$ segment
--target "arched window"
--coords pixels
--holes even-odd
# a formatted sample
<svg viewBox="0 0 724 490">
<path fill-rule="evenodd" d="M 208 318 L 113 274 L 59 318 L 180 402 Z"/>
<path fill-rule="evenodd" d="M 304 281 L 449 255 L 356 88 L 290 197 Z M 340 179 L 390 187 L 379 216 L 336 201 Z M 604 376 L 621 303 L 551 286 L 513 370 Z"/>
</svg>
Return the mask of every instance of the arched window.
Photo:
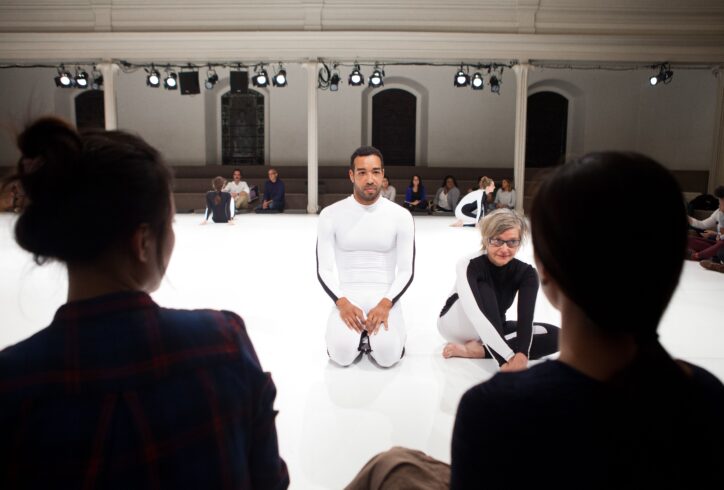
<svg viewBox="0 0 724 490">
<path fill-rule="evenodd" d="M 374 95 L 372 99 L 372 145 L 380 150 L 384 156 L 385 165 L 415 165 L 416 133 L 416 107 L 417 103 L 415 95 L 402 89 L 386 89 Z"/>
<path fill-rule="evenodd" d="M 98 128 L 105 129 L 104 100 L 103 90 L 85 90 L 75 97 L 75 108 L 76 128 L 83 129 Z"/>
<path fill-rule="evenodd" d="M 568 101 L 565 97 L 554 92 L 539 92 L 528 97 L 526 141 L 526 167 L 548 167 L 558 165 L 564 162 L 566 153 L 568 122 Z"/>
<path fill-rule="evenodd" d="M 265 118 L 264 106 L 265 102 L 263 94 L 248 89 L 246 92 L 238 93 L 226 92 L 221 98 L 222 164 L 233 165 L 264 164 Z"/>
</svg>

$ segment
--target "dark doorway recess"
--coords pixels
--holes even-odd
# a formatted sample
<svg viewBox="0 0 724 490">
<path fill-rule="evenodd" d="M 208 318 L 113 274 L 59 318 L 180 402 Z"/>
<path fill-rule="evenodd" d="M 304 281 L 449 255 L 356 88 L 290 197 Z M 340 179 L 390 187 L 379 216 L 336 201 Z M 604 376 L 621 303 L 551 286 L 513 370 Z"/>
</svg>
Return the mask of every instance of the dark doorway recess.
<svg viewBox="0 0 724 490">
<path fill-rule="evenodd" d="M 554 92 L 540 92 L 528 97 L 526 140 L 526 167 L 551 167 L 564 163 L 566 152 L 566 143 L 568 112 L 568 99 Z"/>
<path fill-rule="evenodd" d="M 382 152 L 386 165 L 415 165 L 416 127 L 416 96 L 402 89 L 387 89 L 374 95 L 372 99 L 372 145 Z"/>
<path fill-rule="evenodd" d="M 75 97 L 75 104 L 76 126 L 79 129 L 105 129 L 104 100 L 104 94 L 102 90 L 87 90 Z"/>
<path fill-rule="evenodd" d="M 222 135 L 222 164 L 227 165 L 246 165 L 253 164 L 264 165 L 265 124 L 264 115 L 264 96 L 256 91 L 251 90 L 241 93 L 228 92 L 221 97 Z"/>
</svg>

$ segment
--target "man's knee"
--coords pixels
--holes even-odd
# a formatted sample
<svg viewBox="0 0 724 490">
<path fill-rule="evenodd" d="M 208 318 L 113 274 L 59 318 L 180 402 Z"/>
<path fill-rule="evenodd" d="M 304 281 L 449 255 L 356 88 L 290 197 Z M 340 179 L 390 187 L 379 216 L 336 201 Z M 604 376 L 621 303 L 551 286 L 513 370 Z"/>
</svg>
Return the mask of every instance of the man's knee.
<svg viewBox="0 0 724 490">
<path fill-rule="evenodd" d="M 390 367 L 397 363 L 401 358 L 404 347 L 403 343 L 398 340 L 391 340 L 375 343 L 374 338 L 371 338 L 371 346 L 372 350 L 370 354 L 373 357 L 377 364 L 383 367 Z"/>
<path fill-rule="evenodd" d="M 348 366 L 354 362 L 354 360 L 361 354 L 358 350 L 358 345 L 346 344 L 337 343 L 337 344 L 327 342 L 327 349 L 330 359 L 341 366 Z"/>
</svg>

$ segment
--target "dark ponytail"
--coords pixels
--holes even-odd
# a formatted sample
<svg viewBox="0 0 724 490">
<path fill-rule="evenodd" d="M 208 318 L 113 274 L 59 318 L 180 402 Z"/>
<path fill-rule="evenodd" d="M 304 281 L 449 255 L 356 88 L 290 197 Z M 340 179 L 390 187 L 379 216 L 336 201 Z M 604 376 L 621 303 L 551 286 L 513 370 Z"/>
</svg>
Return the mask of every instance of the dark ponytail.
<svg viewBox="0 0 724 490">
<path fill-rule="evenodd" d="M 25 194 L 25 204 L 15 226 L 16 240 L 21 247 L 34 254 L 36 262 L 42 263 L 50 258 L 66 262 L 81 262 L 93 260 L 113 245 L 124 242 L 141 223 L 148 223 L 159 238 L 159 255 L 171 211 L 171 175 L 158 152 L 139 137 L 120 131 L 93 131 L 80 134 L 68 123 L 53 117 L 46 117 L 36 121 L 20 134 L 16 142 L 21 153 L 16 173 L 7 179 L 6 185 L 17 184 Z"/>
</svg>

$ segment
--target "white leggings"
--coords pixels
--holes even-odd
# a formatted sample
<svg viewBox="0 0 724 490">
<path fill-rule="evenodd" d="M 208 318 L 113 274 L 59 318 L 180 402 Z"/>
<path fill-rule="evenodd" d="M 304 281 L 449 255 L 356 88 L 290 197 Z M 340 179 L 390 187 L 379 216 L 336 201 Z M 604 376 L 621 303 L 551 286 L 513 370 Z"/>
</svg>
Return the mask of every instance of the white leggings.
<svg viewBox="0 0 724 490">
<path fill-rule="evenodd" d="M 370 355 L 381 367 L 390 367 L 400 360 L 406 340 L 406 330 L 399 300 L 390 311 L 388 319 L 389 324 L 387 331 L 382 325 L 375 335 L 370 336 L 369 341 L 371 350 Z M 330 358 L 336 363 L 343 366 L 348 366 L 361 354 L 358 350 L 362 334 L 352 331 L 340 318 L 338 307 L 334 306 L 330 312 L 327 323 L 326 342 Z M 362 309 L 366 318 L 368 312 L 377 305 L 387 291 L 386 287 L 383 291 L 378 288 L 370 289 L 357 288 L 345 295 L 354 305 Z"/>
</svg>

